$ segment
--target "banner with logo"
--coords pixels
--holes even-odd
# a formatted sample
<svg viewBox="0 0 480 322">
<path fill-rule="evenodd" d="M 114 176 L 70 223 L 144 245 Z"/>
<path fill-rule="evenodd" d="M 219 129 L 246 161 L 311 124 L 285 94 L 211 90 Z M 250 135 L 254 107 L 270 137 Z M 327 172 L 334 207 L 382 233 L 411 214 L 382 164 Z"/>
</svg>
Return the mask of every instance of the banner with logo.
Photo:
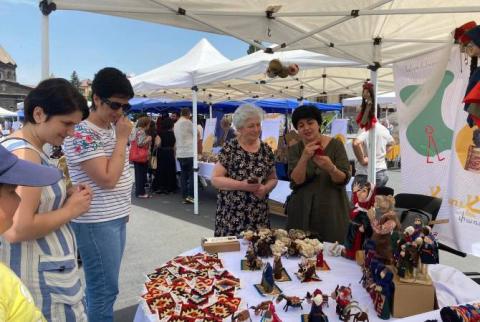
<svg viewBox="0 0 480 322">
<path fill-rule="evenodd" d="M 438 234 L 441 242 L 464 252 L 480 254 L 480 190 L 480 173 L 476 170 L 469 169 L 468 158 L 471 154 L 473 130 L 468 127 L 462 101 L 468 81 L 470 69 L 457 47 L 448 48 L 395 64 L 394 73 L 397 102 L 397 110 L 399 114 L 402 174 L 402 192 L 435 196 L 444 199 L 437 219 L 449 219 L 449 223 L 435 225 L 434 229 Z"/>
</svg>

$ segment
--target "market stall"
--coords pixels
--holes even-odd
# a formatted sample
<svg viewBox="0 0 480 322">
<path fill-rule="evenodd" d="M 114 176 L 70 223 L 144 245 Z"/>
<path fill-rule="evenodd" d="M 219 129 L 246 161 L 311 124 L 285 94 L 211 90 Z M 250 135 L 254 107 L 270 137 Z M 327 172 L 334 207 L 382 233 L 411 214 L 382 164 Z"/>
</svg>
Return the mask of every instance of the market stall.
<svg viewBox="0 0 480 322">
<path fill-rule="evenodd" d="M 359 303 L 359 307 L 364 311 L 368 312 L 369 321 L 384 321 L 376 316 L 375 309 L 368 293 L 359 283 L 362 277 L 361 267 L 356 262 L 340 257 L 331 257 L 326 251 L 325 260 L 332 270 L 326 271 L 317 271 L 317 275 L 322 281 L 301 283 L 295 274 L 298 270 L 299 257 L 282 258 L 283 265 L 292 281 L 276 282 L 277 285 L 285 295 L 304 298 L 307 292 L 311 293 L 318 288 L 324 293 L 330 295 L 335 289 L 337 285 L 350 285 L 353 297 Z M 437 299 L 439 307 L 480 300 L 480 286 L 455 269 L 447 266 L 438 264 L 429 266 L 429 271 L 435 286 Z M 275 296 L 262 296 L 253 285 L 261 282 L 262 276 L 262 271 L 255 271 L 241 270 L 240 260 L 244 258 L 247 248 L 247 242 L 241 241 L 241 251 L 220 253 L 219 257 L 222 261 L 225 268 L 236 277 L 240 279 L 240 287 L 234 296 L 243 299 L 238 309 L 240 311 L 248 307 L 254 306 L 266 300 L 272 300 Z M 301 315 L 310 312 L 310 305 L 305 301 L 302 308 L 291 308 L 286 312 L 282 310 L 285 303 L 275 304 L 276 312 L 282 321 L 301 321 Z M 147 303 L 142 300 L 138 308 L 134 321 L 141 322 L 158 321 L 157 316 L 150 313 Z M 407 317 L 401 321 L 416 322 L 439 318 L 438 310 L 415 316 Z M 329 306 L 323 309 L 331 321 L 336 321 L 335 304 L 334 299 L 328 299 Z M 191 255 L 201 252 L 202 248 L 196 248 L 182 254 L 182 256 Z M 260 321 L 261 316 L 255 316 L 252 309 L 250 315 L 253 321 Z M 273 266 L 271 258 L 261 260 L 270 262 Z M 401 320 L 392 317 L 390 321 Z"/>
</svg>

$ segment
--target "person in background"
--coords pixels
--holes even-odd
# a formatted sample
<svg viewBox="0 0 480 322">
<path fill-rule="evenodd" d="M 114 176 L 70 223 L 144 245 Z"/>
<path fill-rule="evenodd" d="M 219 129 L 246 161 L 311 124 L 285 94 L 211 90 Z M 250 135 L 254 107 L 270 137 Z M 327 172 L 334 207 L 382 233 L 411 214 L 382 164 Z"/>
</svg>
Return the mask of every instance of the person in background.
<svg viewBox="0 0 480 322">
<path fill-rule="evenodd" d="M 231 127 L 232 123 L 229 117 L 224 116 L 221 121 L 220 125 L 223 131 L 222 135 L 219 139 L 217 146 L 218 146 L 222 147 L 223 145 L 231 140 L 236 137 L 235 130 Z"/>
<path fill-rule="evenodd" d="M 163 119 L 161 126 L 161 131 L 157 136 L 155 140 L 155 146 L 157 153 L 157 167 L 153 184 L 153 190 L 157 193 L 163 193 L 168 194 L 174 192 L 178 189 L 177 185 L 175 151 L 175 136 L 173 132 L 173 127 L 174 125 L 173 120 L 167 117 Z"/>
<path fill-rule="evenodd" d="M 173 121 L 175 123 L 178 121 L 181 116 L 177 111 L 175 111 L 171 113 L 170 117 Z"/>
<path fill-rule="evenodd" d="M 73 221 L 72 226 L 76 236 L 85 274 L 88 321 L 113 322 L 113 308 L 118 292 L 118 278 L 126 240 L 126 226 L 131 210 L 131 191 L 133 182 L 128 159 L 128 140 L 133 125 L 124 114 L 130 109 L 129 100 L 135 95 L 127 76 L 116 68 L 108 67 L 97 72 L 92 83 L 92 104 L 90 116 L 76 127 L 73 137 L 65 141 L 65 152 L 70 173 L 73 184 L 84 181 L 90 184 L 95 192 L 90 210 Z"/>
<path fill-rule="evenodd" d="M 30 291 L 36 303 L 48 321 L 87 321 L 84 304 L 84 292 L 77 260 L 77 246 L 70 222 L 89 210 L 93 192 L 83 179 L 76 186 L 68 190 L 64 179 L 45 187 L 18 187 L 17 192 L 21 199 L 19 207 L 15 214 L 12 227 L 6 231 L 0 239 L 0 261 L 7 264 L 20 278 Z M 52 78 L 43 81 L 27 95 L 24 102 L 25 124 L 21 130 L 15 132 L 1 142 L 3 146 L 21 159 L 56 168 L 54 164 L 42 150 L 46 143 L 58 146 L 62 144 L 65 138 L 74 135 L 74 126 L 88 115 L 87 101 L 66 79 Z M 3 157 L 0 163 L 4 163 Z"/>
<path fill-rule="evenodd" d="M 145 185 L 147 181 L 148 159 L 146 163 L 133 162 L 134 166 L 135 178 L 135 196 L 138 198 L 145 199 L 150 197 L 145 190 Z M 152 138 L 146 134 L 146 130 L 150 127 L 151 120 L 148 116 L 144 116 L 137 120 L 136 128 L 133 132 L 133 140 L 136 141 L 137 146 L 141 148 L 147 148 L 149 151 L 152 140 Z"/>
<path fill-rule="evenodd" d="M 275 170 L 274 155 L 270 147 L 260 140 L 261 124 L 263 117 L 263 110 L 250 104 L 244 104 L 237 108 L 233 116 L 234 125 L 238 132 L 238 137 L 226 142 L 218 157 L 218 161 L 215 165 L 212 175 L 212 185 L 218 189 L 217 198 L 217 205 L 215 223 L 215 236 L 239 236 L 242 231 L 249 229 L 255 230 L 262 227 L 270 228 L 268 201 L 268 195 L 275 187 L 278 181 Z"/>
<path fill-rule="evenodd" d="M 15 213 L 21 201 L 20 197 L 16 191 L 17 186 L 41 187 L 55 185 L 62 177 L 61 172 L 54 168 L 36 164 L 32 162 L 21 160 L 2 146 L 0 145 L 0 182 L 0 235 L 12 227 Z M 8 268 L 4 263 L 0 262 L 0 321 L 10 322 L 21 321 L 36 321 L 34 322 L 46 321 L 41 312 L 35 305 L 31 294 L 15 273 Z"/>
<path fill-rule="evenodd" d="M 174 132 L 176 143 L 175 147 L 176 157 L 179 162 L 181 170 L 181 186 L 183 203 L 188 204 L 194 204 L 193 193 L 194 191 L 193 184 L 193 124 L 190 118 L 191 114 L 189 108 L 182 108 L 180 115 L 180 119 L 174 124 Z"/>
<path fill-rule="evenodd" d="M 376 141 L 376 153 L 375 157 L 376 169 L 376 187 L 384 187 L 388 181 L 387 168 L 385 157 L 388 151 L 395 143 L 395 141 L 387 128 L 378 122 L 374 124 Z M 360 134 L 352 141 L 352 146 L 356 159 L 355 165 L 356 173 L 353 184 L 354 185 L 358 183 L 361 187 L 368 181 L 368 166 L 369 162 L 368 157 L 368 151 L 369 147 L 368 143 L 369 131 L 360 130 Z"/>
<path fill-rule="evenodd" d="M 145 130 L 146 135 L 150 137 L 150 156 L 156 155 L 157 152 L 153 143 L 154 142 L 157 135 L 156 125 L 155 121 L 151 120 L 149 126 L 146 131 Z M 147 179 L 147 182 L 152 183 L 156 169 L 152 169 L 149 161 L 149 164 L 147 172 L 147 176 L 149 176 L 149 179 Z"/>
<path fill-rule="evenodd" d="M 288 229 L 300 229 L 311 232 L 323 241 L 343 243 L 348 228 L 350 207 L 345 187 L 351 176 L 349 163 L 343 143 L 339 140 L 321 134 L 322 115 L 320 111 L 314 106 L 305 105 L 296 109 L 292 116 L 292 122 L 298 133 L 300 141 L 288 149 L 288 168 L 292 191 L 288 199 L 286 208 Z"/>
</svg>

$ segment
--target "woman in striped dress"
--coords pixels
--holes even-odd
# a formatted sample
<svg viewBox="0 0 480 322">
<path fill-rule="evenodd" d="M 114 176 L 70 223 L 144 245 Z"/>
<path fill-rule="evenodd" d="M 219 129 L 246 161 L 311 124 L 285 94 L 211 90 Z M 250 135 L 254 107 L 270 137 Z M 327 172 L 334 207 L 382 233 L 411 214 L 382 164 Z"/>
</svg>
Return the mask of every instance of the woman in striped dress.
<svg viewBox="0 0 480 322">
<path fill-rule="evenodd" d="M 92 195 L 91 189 L 85 185 L 80 185 L 67 192 L 64 179 L 52 185 L 40 188 L 28 187 L 19 187 L 17 192 L 21 198 L 21 203 L 14 217 L 14 224 L 0 239 L 0 260 L 10 267 L 21 279 L 30 291 L 36 303 L 48 321 L 87 321 L 84 304 L 84 292 L 76 259 L 77 248 L 75 238 L 69 222 L 89 209 Z M 86 101 L 66 79 L 49 79 L 42 82 L 27 95 L 24 106 L 25 116 L 25 126 L 2 141 L 2 145 L 22 159 L 48 166 L 52 166 L 48 157 L 42 150 L 44 144 L 61 145 L 66 137 L 73 134 L 73 127 L 89 114 Z"/>
</svg>

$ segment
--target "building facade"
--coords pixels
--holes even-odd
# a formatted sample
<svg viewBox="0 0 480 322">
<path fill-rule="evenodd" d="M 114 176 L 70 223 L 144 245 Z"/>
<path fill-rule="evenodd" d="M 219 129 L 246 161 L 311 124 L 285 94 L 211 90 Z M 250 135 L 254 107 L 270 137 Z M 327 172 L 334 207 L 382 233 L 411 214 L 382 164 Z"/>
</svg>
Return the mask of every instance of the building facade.
<svg viewBox="0 0 480 322">
<path fill-rule="evenodd" d="M 16 109 L 17 103 L 22 102 L 26 96 L 32 88 L 28 86 L 24 85 L 18 83 L 16 79 L 16 70 L 17 66 L 15 62 L 7 52 L 0 46 L 0 107 L 10 110 L 15 111 Z"/>
</svg>

